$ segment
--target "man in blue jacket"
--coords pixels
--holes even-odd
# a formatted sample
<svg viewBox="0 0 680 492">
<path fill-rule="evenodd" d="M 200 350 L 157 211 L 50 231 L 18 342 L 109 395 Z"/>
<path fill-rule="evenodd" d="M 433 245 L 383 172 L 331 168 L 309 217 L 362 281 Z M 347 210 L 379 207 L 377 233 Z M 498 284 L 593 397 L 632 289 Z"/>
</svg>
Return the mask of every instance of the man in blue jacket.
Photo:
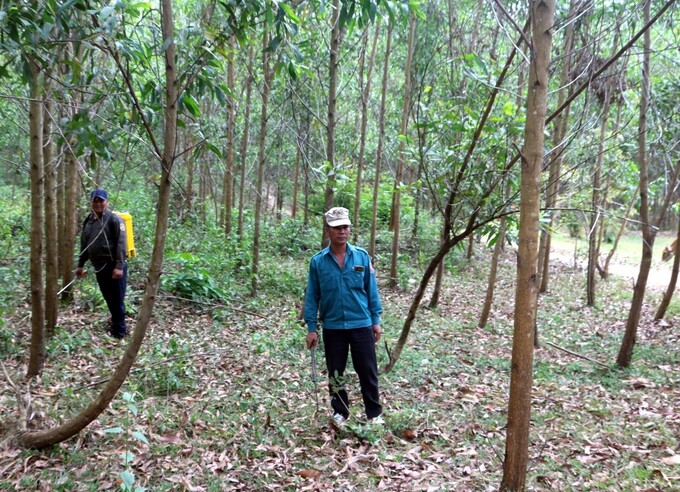
<svg viewBox="0 0 680 492">
<path fill-rule="evenodd" d="M 318 345 L 317 325 L 319 320 L 323 328 L 324 347 L 329 380 L 329 387 L 334 422 L 341 426 L 349 417 L 349 400 L 344 382 L 344 376 L 349 352 L 351 351 L 353 366 L 359 378 L 366 416 L 372 423 L 383 424 L 379 392 L 377 363 L 375 345 L 381 338 L 380 319 L 382 308 L 373 267 L 368 252 L 348 243 L 351 230 L 348 209 L 336 206 L 325 213 L 325 225 L 330 241 L 330 245 L 315 255 L 310 262 L 305 302 L 304 315 L 308 330 L 306 345 L 310 350 Z"/>
<path fill-rule="evenodd" d="M 81 249 L 76 274 L 79 278 L 85 276 L 84 264 L 89 259 L 94 268 L 98 284 L 111 314 L 111 325 L 108 333 L 115 338 L 121 339 L 126 335 L 125 306 L 124 301 L 126 288 L 127 266 L 126 258 L 127 244 L 127 239 L 124 221 L 115 214 L 107 209 L 108 203 L 107 192 L 102 189 L 95 189 L 90 194 L 90 207 L 92 211 L 84 221 L 81 236 Z"/>
</svg>

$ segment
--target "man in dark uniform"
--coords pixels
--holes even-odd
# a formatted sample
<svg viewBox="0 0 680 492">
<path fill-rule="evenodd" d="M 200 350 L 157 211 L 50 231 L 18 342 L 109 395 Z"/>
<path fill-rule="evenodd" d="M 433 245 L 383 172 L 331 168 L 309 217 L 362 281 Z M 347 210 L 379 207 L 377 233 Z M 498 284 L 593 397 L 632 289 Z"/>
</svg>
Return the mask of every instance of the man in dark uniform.
<svg viewBox="0 0 680 492">
<path fill-rule="evenodd" d="M 108 203 L 107 192 L 102 189 L 95 189 L 90 194 L 90 206 L 92 211 L 84 221 L 81 237 L 81 248 L 76 273 L 77 277 L 84 277 L 86 273 L 83 267 L 88 259 L 94 267 L 98 284 L 111 314 L 111 325 L 108 333 L 115 338 L 121 339 L 126 335 L 125 308 L 124 297 L 125 299 L 127 271 L 126 253 L 127 247 L 125 225 L 124 221 L 115 214 L 107 209 Z"/>
</svg>

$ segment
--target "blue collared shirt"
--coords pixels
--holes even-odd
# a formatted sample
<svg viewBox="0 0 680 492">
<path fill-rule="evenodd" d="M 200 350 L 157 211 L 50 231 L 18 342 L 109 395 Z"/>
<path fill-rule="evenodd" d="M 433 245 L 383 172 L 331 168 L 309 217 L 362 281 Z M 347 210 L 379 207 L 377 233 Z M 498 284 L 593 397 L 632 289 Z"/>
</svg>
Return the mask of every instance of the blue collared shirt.
<svg viewBox="0 0 680 492">
<path fill-rule="evenodd" d="M 328 246 L 315 255 L 310 262 L 304 310 L 304 317 L 309 332 L 317 332 L 317 321 L 320 320 L 325 329 L 349 329 L 366 327 L 380 324 L 382 309 L 374 271 L 368 254 L 364 249 L 348 244 L 342 271 Z"/>
</svg>

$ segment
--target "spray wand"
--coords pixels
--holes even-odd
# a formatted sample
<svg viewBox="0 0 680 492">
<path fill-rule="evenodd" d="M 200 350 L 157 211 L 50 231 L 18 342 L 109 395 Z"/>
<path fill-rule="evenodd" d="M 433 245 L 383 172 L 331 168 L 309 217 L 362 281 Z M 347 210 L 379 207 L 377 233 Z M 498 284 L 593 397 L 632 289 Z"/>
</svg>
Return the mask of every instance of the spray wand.
<svg viewBox="0 0 680 492">
<path fill-rule="evenodd" d="M 314 384 L 314 391 L 316 403 L 316 408 L 317 414 L 319 411 L 318 388 L 317 382 L 316 359 L 315 354 L 316 348 L 315 346 L 310 349 L 311 355 L 311 378 Z"/>
</svg>

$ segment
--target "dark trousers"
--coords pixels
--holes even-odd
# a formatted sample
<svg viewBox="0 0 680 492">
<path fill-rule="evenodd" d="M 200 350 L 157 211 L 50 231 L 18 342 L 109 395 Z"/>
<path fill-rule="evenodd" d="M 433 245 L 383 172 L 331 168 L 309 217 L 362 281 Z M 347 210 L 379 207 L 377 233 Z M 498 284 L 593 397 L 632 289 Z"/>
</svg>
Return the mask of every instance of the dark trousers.
<svg viewBox="0 0 680 492">
<path fill-rule="evenodd" d="M 375 346 L 375 340 L 372 327 L 352 329 L 324 329 L 323 334 L 325 355 L 329 377 L 329 391 L 331 398 L 331 403 L 334 413 L 338 413 L 346 417 L 349 415 L 349 399 L 345 388 L 344 377 L 349 351 L 351 351 L 353 366 L 359 378 L 364 405 L 367 418 L 373 418 L 381 415 L 382 411 L 379 395 L 378 373 Z"/>
<path fill-rule="evenodd" d="M 103 265 L 94 265 L 96 272 L 97 281 L 112 317 L 111 334 L 115 336 L 121 337 L 126 334 L 125 307 L 124 299 L 125 299 L 127 271 L 127 262 L 124 266 L 122 279 L 113 279 L 112 274 L 115 267 L 115 263 L 111 262 Z"/>
</svg>

